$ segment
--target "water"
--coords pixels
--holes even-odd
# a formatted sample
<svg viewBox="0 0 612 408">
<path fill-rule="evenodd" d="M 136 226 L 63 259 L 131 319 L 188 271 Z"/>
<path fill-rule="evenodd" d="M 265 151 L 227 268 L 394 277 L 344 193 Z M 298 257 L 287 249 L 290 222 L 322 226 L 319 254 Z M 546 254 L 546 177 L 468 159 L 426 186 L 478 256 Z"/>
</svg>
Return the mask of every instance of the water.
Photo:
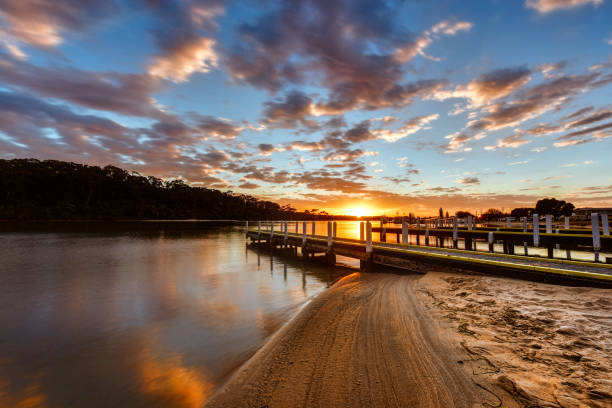
<svg viewBox="0 0 612 408">
<path fill-rule="evenodd" d="M 236 227 L 205 227 L 188 223 L 131 223 L 127 224 L 60 224 L 0 233 L 0 407 L 29 406 L 67 407 L 72 406 L 143 406 L 188 407 L 201 406 L 218 386 L 309 299 L 321 291 L 347 270 L 325 268 L 258 253 L 246 248 L 243 229 Z"/>
</svg>

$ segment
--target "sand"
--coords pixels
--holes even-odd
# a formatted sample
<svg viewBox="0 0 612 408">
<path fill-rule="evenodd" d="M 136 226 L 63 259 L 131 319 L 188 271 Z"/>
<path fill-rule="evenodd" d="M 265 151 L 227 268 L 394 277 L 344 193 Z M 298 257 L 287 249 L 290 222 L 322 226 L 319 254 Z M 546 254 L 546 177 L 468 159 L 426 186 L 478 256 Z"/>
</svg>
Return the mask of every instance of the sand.
<svg viewBox="0 0 612 408">
<path fill-rule="evenodd" d="M 547 407 L 612 407 L 610 371 L 612 362 L 610 343 L 612 307 L 609 290 L 565 287 L 501 278 L 452 273 L 430 272 L 425 275 L 367 274 L 355 273 L 344 278 L 315 298 L 293 319 L 276 333 L 208 402 L 207 407 Z"/>
<path fill-rule="evenodd" d="M 612 290 L 583 287 L 573 287 L 486 276 L 476 276 L 441 273 L 429 273 L 419 280 L 417 290 L 420 300 L 427 303 L 437 319 L 447 322 L 461 336 L 460 345 L 469 355 L 469 362 L 478 378 L 488 378 L 512 394 L 515 400 L 528 407 L 612 407 Z"/>
</svg>

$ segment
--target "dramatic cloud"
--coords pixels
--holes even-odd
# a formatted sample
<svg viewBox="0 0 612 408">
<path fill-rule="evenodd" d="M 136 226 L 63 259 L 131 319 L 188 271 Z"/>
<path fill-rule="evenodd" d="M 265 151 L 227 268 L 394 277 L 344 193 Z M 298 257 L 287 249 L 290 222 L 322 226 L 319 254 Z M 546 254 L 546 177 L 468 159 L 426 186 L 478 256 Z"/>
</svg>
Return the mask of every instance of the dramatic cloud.
<svg viewBox="0 0 612 408">
<path fill-rule="evenodd" d="M 150 63 L 148 72 L 154 76 L 169 79 L 175 82 L 184 82 L 194 73 L 205 73 L 217 67 L 219 58 L 215 49 L 216 41 L 209 35 L 215 31 L 215 18 L 224 12 L 223 0 L 200 0 L 183 2 L 171 0 L 146 1 L 156 18 L 156 25 L 152 32 L 159 48 L 160 52 Z"/>
<path fill-rule="evenodd" d="M 494 70 L 482 75 L 465 85 L 459 85 L 452 91 L 443 90 L 435 93 L 435 98 L 442 100 L 450 98 L 466 98 L 470 100 L 473 107 L 477 107 L 488 103 L 494 100 L 508 95 L 520 88 L 529 82 L 531 78 L 531 71 L 525 67 L 517 67 Z"/>
<path fill-rule="evenodd" d="M 57 46 L 62 42 L 64 33 L 73 33 L 83 31 L 90 28 L 104 18 L 110 15 L 117 10 L 115 2 L 111 0 L 89 0 L 85 2 L 78 0 L 55 0 L 51 1 L 27 0 L 0 0 L 0 21 L 8 28 L 0 31 L 0 36 L 7 38 L 2 42 L 12 55 L 23 59 L 25 55 L 19 47 L 19 42 L 41 48 L 48 48 Z"/>
<path fill-rule="evenodd" d="M 41 67 L 25 62 L 12 61 L 0 58 L 0 80 L 10 87 L 29 90 L 45 96 L 65 100 L 89 108 L 108 111 L 137 116 L 158 117 L 165 115 L 155 104 L 150 94 L 159 88 L 157 82 L 146 75 L 138 74 L 123 74 L 111 72 L 98 72 L 86 71 L 70 67 L 54 68 Z"/>
<path fill-rule="evenodd" d="M 603 3 L 603 0 L 526 0 L 525 7 L 534 9 L 543 14 L 552 12 L 557 10 L 564 9 L 569 9 L 579 7 L 590 4 L 596 7 Z"/>
<path fill-rule="evenodd" d="M 317 101 L 310 113 L 321 115 L 339 114 L 356 108 L 372 110 L 390 106 L 405 106 L 418 97 L 423 97 L 440 88 L 445 82 L 441 80 L 426 80 L 404 83 L 406 57 L 397 59 L 397 51 L 406 47 L 413 47 L 417 38 L 398 25 L 393 5 L 380 1 L 368 2 L 367 6 L 357 1 L 340 0 L 331 2 L 322 0 L 283 1 L 280 7 L 252 24 L 243 24 L 239 29 L 240 42 L 226 55 L 225 64 L 235 81 L 248 83 L 254 86 L 276 92 L 288 84 L 298 84 L 314 79 L 329 92 L 325 101 Z M 447 22 L 429 33 L 427 38 L 441 34 L 449 35 L 468 29 L 469 24 L 464 22 Z M 378 52 L 371 52 L 373 46 Z"/>
<path fill-rule="evenodd" d="M 164 54 L 155 58 L 149 67 L 149 74 L 179 82 L 183 82 L 187 80 L 189 76 L 196 72 L 205 73 L 217 67 L 218 57 L 214 49 L 215 41 L 209 38 L 203 37 L 199 38 L 195 38 L 189 42 L 185 41 L 170 49 Z"/>
<path fill-rule="evenodd" d="M 606 85 L 612 81 L 612 77 L 608 76 L 603 77 L 598 73 L 590 73 L 582 75 L 564 76 L 534 86 L 520 92 L 514 100 L 495 103 L 484 108 L 485 113 L 483 117 L 470 123 L 469 128 L 475 131 L 490 131 L 517 125 L 529 119 L 537 117 L 550 110 L 560 108 L 578 95 L 588 90 Z"/>
</svg>

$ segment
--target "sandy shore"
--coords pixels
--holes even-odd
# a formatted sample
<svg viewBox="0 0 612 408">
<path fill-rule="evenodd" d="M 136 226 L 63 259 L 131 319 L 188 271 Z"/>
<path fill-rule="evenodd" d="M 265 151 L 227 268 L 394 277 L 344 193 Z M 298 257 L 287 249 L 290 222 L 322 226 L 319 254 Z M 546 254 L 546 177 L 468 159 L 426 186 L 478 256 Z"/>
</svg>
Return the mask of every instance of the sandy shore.
<svg viewBox="0 0 612 408">
<path fill-rule="evenodd" d="M 525 407 L 612 407 L 612 289 L 563 286 L 486 276 L 455 275 L 444 273 L 429 273 L 418 282 L 417 291 L 422 302 L 426 303 L 437 318 L 448 323 L 460 336 L 459 343 L 469 356 L 467 360 L 479 377 L 487 378 L 503 388 Z"/>
<path fill-rule="evenodd" d="M 434 272 L 423 275 L 364 274 L 356 273 L 342 279 L 327 291 L 318 296 L 256 353 L 208 403 L 209 407 L 498 407 L 612 407 L 610 371 L 612 364 L 610 337 L 612 333 L 612 303 L 608 300 L 610 292 L 604 289 L 563 287 L 501 278 Z"/>
</svg>

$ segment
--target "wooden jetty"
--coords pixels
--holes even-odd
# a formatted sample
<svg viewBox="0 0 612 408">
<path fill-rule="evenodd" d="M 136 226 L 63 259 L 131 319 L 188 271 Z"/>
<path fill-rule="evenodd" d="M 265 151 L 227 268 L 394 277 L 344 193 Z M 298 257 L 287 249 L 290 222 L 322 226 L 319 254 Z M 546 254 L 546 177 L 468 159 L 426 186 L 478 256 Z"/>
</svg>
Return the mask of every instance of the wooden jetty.
<svg viewBox="0 0 612 408">
<path fill-rule="evenodd" d="M 612 287 L 612 259 L 606 257 L 605 262 L 599 262 L 599 251 L 612 252 L 612 235 L 600 235 L 599 224 L 593 224 L 594 235 L 579 234 L 539 233 L 539 224 L 530 232 L 498 231 L 485 231 L 470 229 L 459 229 L 456 220 L 453 228 L 429 228 L 413 227 L 404 222 L 401 229 L 381 227 L 373 228 L 370 222 L 360 222 L 360 239 L 341 238 L 336 236 L 336 222 L 328 222 L 326 234 L 316 234 L 314 222 L 279 221 L 262 223 L 260 220 L 255 228 L 250 228 L 247 221 L 246 235 L 253 245 L 283 251 L 306 260 L 319 259 L 330 265 L 336 264 L 336 255 L 359 259 L 362 271 L 374 271 L 377 265 L 422 272 L 434 265 L 506 274 L 512 276 L 537 275 L 557 280 L 586 281 Z M 575 249 L 593 251 L 594 262 L 515 254 L 514 245 L 520 245 L 524 248 L 559 246 L 568 251 Z M 473 243 L 479 240 L 488 243 L 489 252 L 474 250 Z M 503 243 L 504 253 L 494 252 L 494 244 L 497 240 Z M 386 242 L 386 236 L 389 232 L 396 235 L 396 243 Z M 372 240 L 372 232 L 380 232 L 380 243 Z M 417 246 L 409 244 L 409 237 L 416 237 Z"/>
</svg>

